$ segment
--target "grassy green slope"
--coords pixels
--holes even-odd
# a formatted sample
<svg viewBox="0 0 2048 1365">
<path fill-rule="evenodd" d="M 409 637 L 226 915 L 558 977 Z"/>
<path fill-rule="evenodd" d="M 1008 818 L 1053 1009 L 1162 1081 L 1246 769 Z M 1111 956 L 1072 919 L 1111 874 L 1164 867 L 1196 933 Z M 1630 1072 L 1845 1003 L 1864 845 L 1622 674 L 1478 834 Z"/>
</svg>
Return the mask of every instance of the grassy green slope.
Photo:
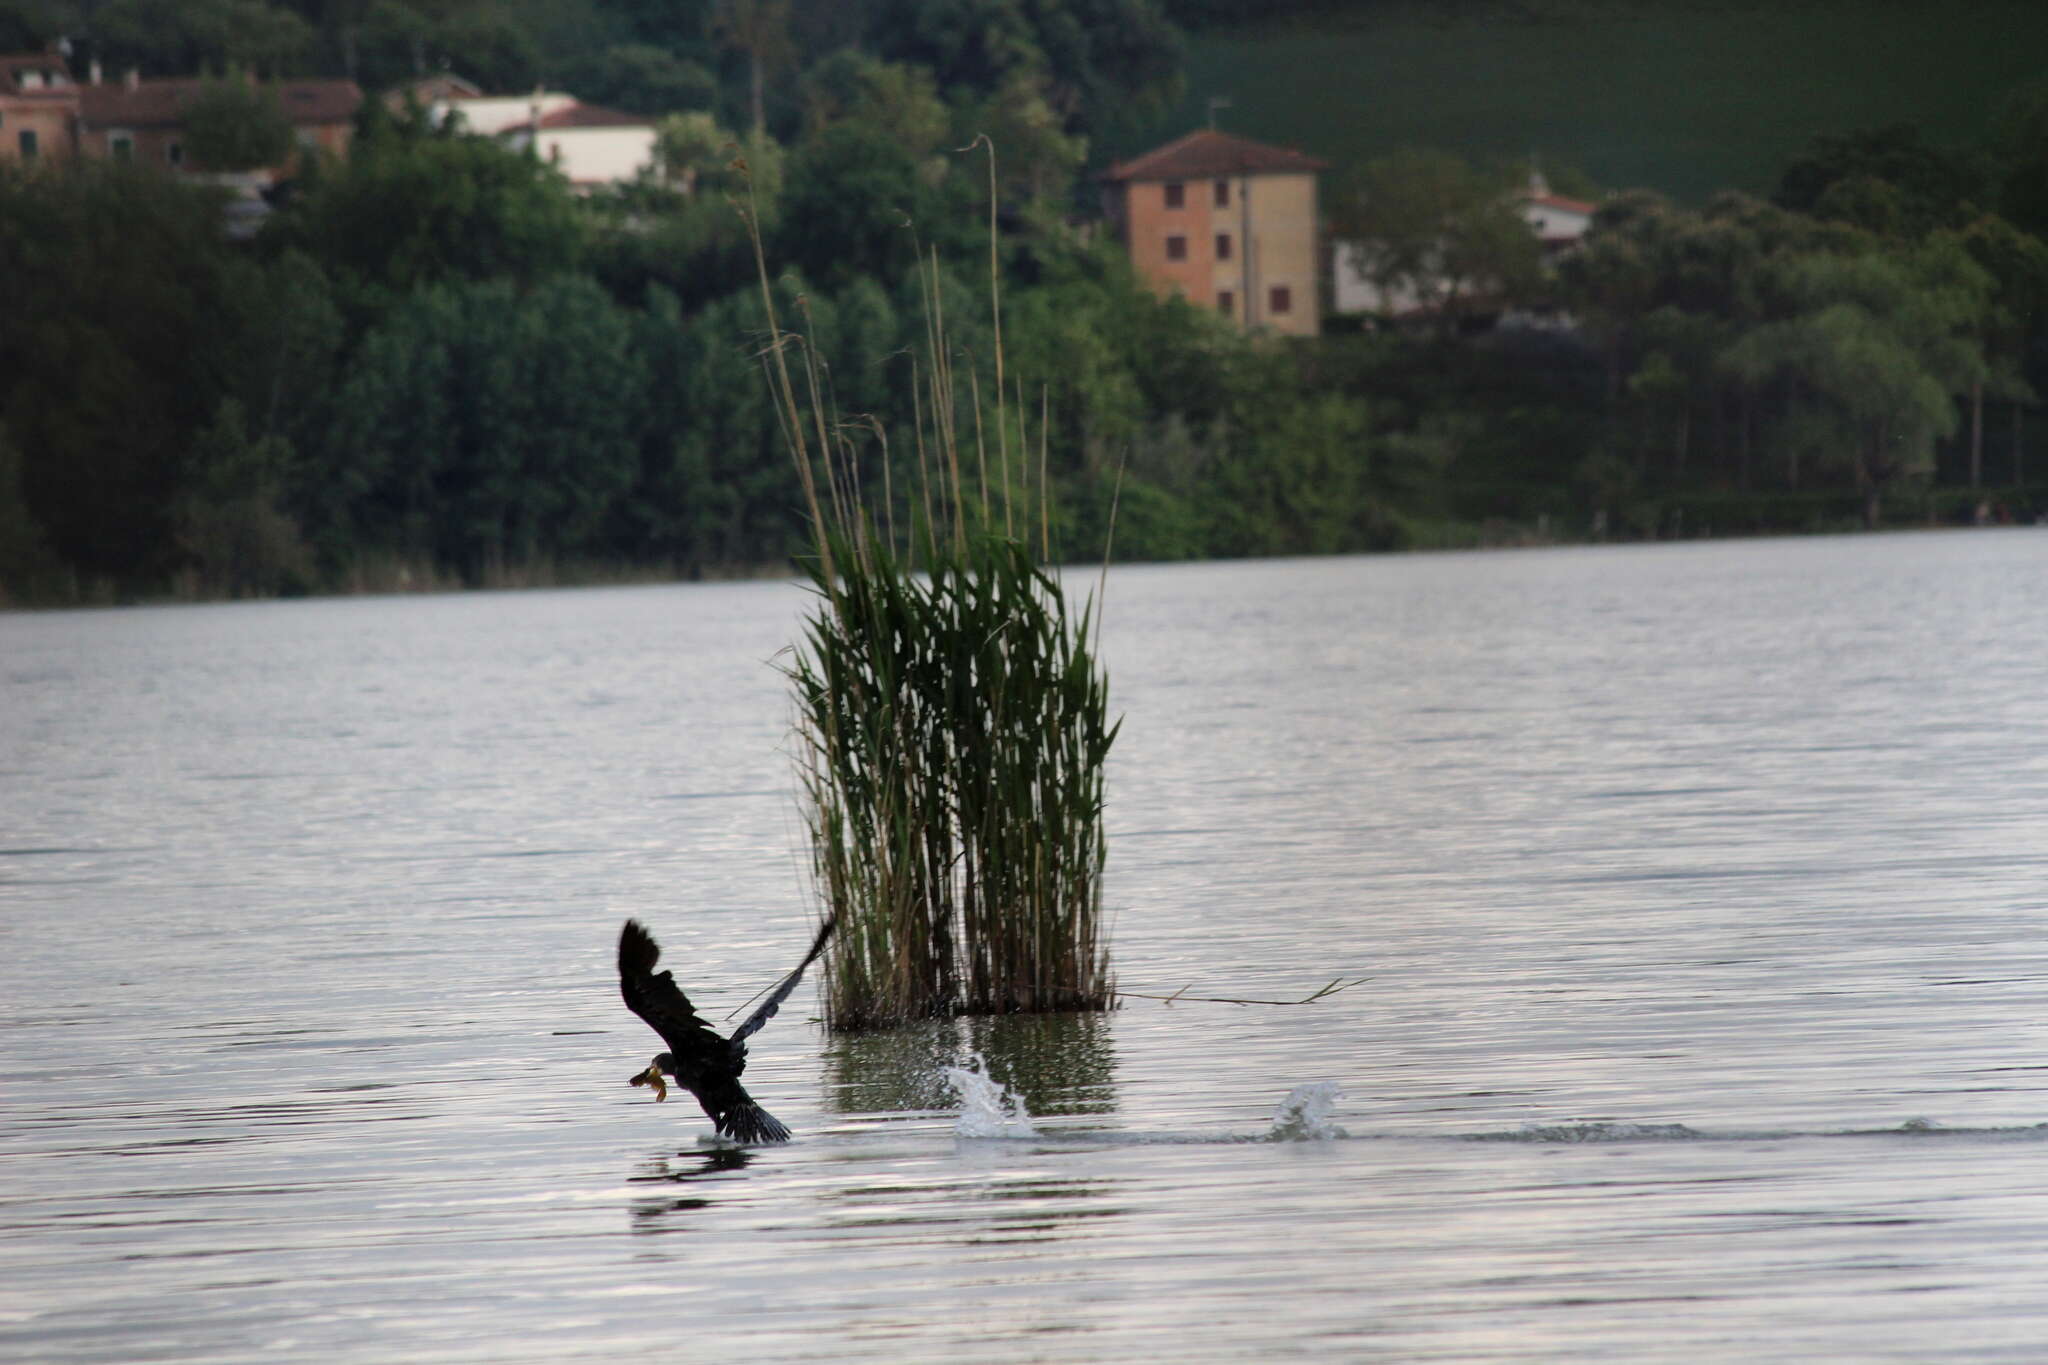
<svg viewBox="0 0 2048 1365">
<path fill-rule="evenodd" d="M 1173 115 L 1150 127 L 1126 130 L 1106 150 L 1126 156 L 1205 121 L 1210 96 L 1229 96 L 1220 126 L 1245 135 L 1302 147 L 1341 165 L 1406 145 L 1437 146 L 1485 160 L 1524 159 L 1533 152 L 1551 165 L 1576 165 L 1607 187 L 1649 186 L 1694 202 L 1723 186 L 1768 193 L 1784 164 L 1816 134 L 1909 121 L 1939 145 L 1977 144 L 2001 95 L 2048 73 L 2048 4 L 2038 0 L 1780 0 L 1522 0 L 1520 4 L 1381 2 L 1286 27 L 1200 35 L 1191 43 L 1187 97 Z"/>
</svg>

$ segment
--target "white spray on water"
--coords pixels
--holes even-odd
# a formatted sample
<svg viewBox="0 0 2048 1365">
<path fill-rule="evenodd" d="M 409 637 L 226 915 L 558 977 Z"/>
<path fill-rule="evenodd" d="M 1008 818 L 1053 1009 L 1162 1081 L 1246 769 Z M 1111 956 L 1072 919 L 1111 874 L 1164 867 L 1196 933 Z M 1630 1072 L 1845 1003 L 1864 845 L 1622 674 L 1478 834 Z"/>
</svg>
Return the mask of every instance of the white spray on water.
<svg viewBox="0 0 2048 1365">
<path fill-rule="evenodd" d="M 955 1123 L 955 1136 L 965 1138 L 1025 1138 L 1038 1136 L 1021 1096 L 989 1077 L 984 1059 L 977 1053 L 970 1054 L 970 1068 L 946 1067 L 943 1074 L 961 1100 L 961 1111 Z"/>
<path fill-rule="evenodd" d="M 1334 1111 L 1344 1095 L 1336 1082 L 1324 1081 L 1296 1086 L 1276 1109 L 1268 1137 L 1271 1141 L 1306 1141 L 1348 1138 L 1347 1130 L 1333 1122 Z"/>
</svg>

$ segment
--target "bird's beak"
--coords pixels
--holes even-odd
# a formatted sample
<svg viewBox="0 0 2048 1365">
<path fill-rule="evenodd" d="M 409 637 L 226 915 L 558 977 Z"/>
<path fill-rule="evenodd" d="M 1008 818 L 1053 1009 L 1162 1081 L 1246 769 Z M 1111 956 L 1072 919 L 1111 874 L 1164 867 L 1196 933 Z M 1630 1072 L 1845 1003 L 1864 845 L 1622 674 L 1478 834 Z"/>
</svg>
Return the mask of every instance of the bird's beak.
<svg viewBox="0 0 2048 1365">
<path fill-rule="evenodd" d="M 657 1102 L 665 1100 L 667 1085 L 658 1068 L 651 1065 L 646 1070 L 630 1078 L 629 1084 L 633 1086 L 648 1086 L 652 1088 Z"/>
</svg>

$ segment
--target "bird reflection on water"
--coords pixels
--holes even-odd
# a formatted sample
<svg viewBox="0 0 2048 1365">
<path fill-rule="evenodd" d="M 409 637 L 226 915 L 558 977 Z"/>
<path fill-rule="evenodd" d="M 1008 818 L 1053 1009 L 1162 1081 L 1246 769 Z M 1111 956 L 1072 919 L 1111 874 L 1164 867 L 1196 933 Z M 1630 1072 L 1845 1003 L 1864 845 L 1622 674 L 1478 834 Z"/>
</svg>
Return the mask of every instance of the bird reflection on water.
<svg viewBox="0 0 2048 1365">
<path fill-rule="evenodd" d="M 652 1158 L 640 1172 L 627 1178 L 635 1186 L 691 1186 L 697 1182 L 714 1181 L 742 1170 L 756 1159 L 753 1152 L 738 1146 L 719 1145 Z M 691 1212 L 709 1207 L 717 1201 L 707 1194 L 674 1194 L 658 1191 L 637 1195 L 630 1207 L 634 1232 L 655 1233 L 680 1230 L 682 1225 L 665 1221 L 671 1214 Z"/>
</svg>

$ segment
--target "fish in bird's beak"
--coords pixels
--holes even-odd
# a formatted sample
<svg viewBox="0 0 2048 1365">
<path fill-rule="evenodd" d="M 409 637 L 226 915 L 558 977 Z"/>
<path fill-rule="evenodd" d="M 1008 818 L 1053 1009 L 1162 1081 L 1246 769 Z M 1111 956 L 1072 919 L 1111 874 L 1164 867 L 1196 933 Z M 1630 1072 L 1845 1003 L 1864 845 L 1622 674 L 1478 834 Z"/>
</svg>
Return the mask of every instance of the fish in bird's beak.
<svg viewBox="0 0 2048 1365">
<path fill-rule="evenodd" d="M 658 1068 L 651 1066 L 628 1080 L 631 1086 L 648 1086 L 652 1088 L 657 1102 L 665 1100 L 667 1085 Z"/>
</svg>

